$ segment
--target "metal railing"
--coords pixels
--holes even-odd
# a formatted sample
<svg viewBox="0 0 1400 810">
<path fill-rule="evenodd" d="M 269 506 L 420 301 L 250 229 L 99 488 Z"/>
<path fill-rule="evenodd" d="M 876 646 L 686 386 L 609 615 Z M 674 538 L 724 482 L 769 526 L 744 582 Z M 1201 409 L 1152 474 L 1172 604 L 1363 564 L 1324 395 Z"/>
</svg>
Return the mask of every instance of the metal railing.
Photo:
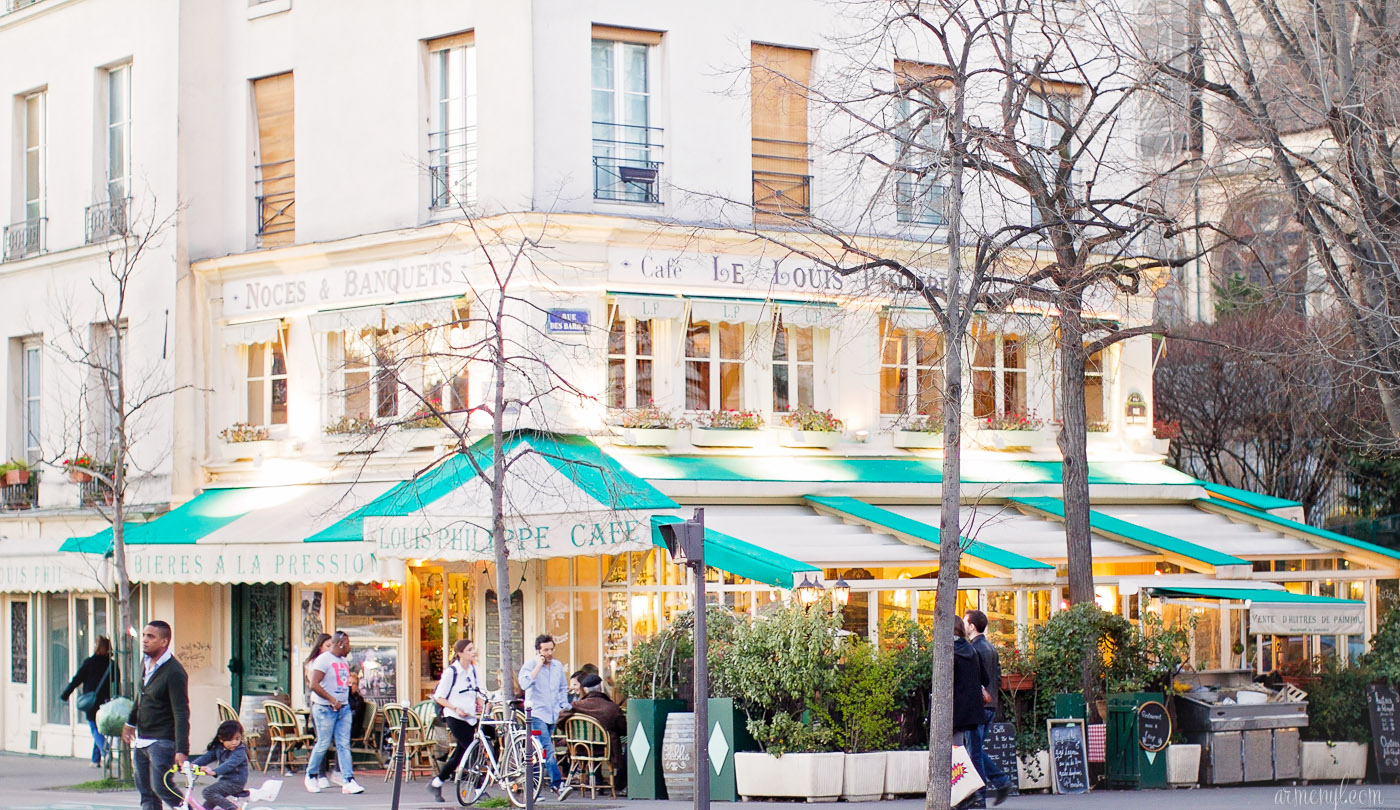
<svg viewBox="0 0 1400 810">
<path fill-rule="evenodd" d="M 430 207 L 436 209 L 458 207 L 474 203 L 476 194 L 477 149 L 476 127 L 469 126 L 429 133 L 428 165 L 432 180 Z"/>
<path fill-rule="evenodd" d="M 44 225 L 46 218 L 40 217 L 25 220 L 6 226 L 3 231 L 3 261 L 12 261 L 43 252 Z"/>
<path fill-rule="evenodd" d="M 920 178 L 906 176 L 896 179 L 896 207 L 897 221 L 903 223 L 936 226 L 945 224 L 943 208 L 947 187 L 937 183 L 931 178 Z"/>
<path fill-rule="evenodd" d="M 113 236 L 127 234 L 127 218 L 131 197 L 124 197 L 88 206 L 85 210 L 85 243 L 91 244 L 105 240 Z"/>
<path fill-rule="evenodd" d="M 113 490 L 105 483 L 96 478 L 89 478 L 88 480 L 78 482 L 79 494 L 79 502 L 81 506 L 93 506 L 113 503 Z"/>
<path fill-rule="evenodd" d="M 294 232 L 295 226 L 295 213 L 294 158 L 257 165 L 258 177 L 256 184 L 256 203 L 258 211 L 257 237 L 262 238 L 278 234 Z"/>
<path fill-rule="evenodd" d="M 39 477 L 37 471 L 31 471 L 27 482 L 13 485 L 6 485 L 0 486 L 0 509 L 7 511 L 13 511 L 26 510 L 38 507 Z"/>
<path fill-rule="evenodd" d="M 657 153 L 663 148 L 661 141 L 662 128 L 594 121 L 593 126 L 593 196 L 595 200 L 660 204 L 660 171 L 662 164 Z"/>
<path fill-rule="evenodd" d="M 811 176 L 809 172 L 808 143 L 754 137 L 753 142 L 753 165 L 766 167 L 753 169 L 753 205 L 756 213 L 792 217 L 804 217 L 811 213 Z"/>
</svg>

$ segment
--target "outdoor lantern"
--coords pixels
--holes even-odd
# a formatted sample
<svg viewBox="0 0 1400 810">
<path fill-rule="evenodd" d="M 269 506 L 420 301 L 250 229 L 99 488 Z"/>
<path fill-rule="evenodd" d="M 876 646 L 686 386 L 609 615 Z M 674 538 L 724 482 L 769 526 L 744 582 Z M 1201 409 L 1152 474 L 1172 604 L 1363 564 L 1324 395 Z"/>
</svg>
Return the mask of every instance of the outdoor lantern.
<svg viewBox="0 0 1400 810">
<path fill-rule="evenodd" d="M 1133 392 L 1127 398 L 1125 412 L 1125 423 L 1130 426 L 1147 426 L 1147 405 L 1141 393 Z"/>
<path fill-rule="evenodd" d="M 832 587 L 832 594 L 834 604 L 839 607 L 843 607 L 849 604 L 851 589 L 848 583 L 843 578 L 839 578 Z"/>
<path fill-rule="evenodd" d="M 805 605 L 810 605 L 819 599 L 822 589 L 818 584 L 812 582 L 810 578 L 804 575 L 803 579 L 799 585 L 795 588 L 796 593 L 800 600 Z"/>
</svg>

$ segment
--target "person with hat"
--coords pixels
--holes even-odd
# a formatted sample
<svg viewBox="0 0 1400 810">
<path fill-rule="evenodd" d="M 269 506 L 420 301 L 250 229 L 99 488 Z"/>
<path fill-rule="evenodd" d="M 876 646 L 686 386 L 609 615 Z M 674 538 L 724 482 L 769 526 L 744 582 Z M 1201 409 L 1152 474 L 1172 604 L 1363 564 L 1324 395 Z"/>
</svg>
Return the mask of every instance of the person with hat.
<svg viewBox="0 0 1400 810">
<path fill-rule="evenodd" d="M 584 695 L 573 703 L 571 708 L 560 715 L 559 722 L 562 726 L 571 717 L 577 715 L 588 716 L 610 733 L 609 763 L 614 773 L 614 783 L 618 789 L 626 789 L 626 770 L 623 755 L 622 738 L 627 734 L 627 722 L 622 709 L 603 692 L 603 682 L 598 674 L 585 674 L 579 680 Z"/>
</svg>

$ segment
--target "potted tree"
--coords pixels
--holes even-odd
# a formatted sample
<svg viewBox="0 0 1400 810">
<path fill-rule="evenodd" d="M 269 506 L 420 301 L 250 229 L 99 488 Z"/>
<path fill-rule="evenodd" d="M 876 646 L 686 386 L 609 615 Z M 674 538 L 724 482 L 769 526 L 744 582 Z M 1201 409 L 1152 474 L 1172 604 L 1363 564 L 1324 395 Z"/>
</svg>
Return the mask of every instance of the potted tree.
<svg viewBox="0 0 1400 810">
<path fill-rule="evenodd" d="M 830 449 L 839 442 L 844 425 L 843 421 L 835 417 L 830 410 L 820 411 L 810 408 L 800 408 L 782 414 L 781 419 L 784 429 L 778 431 L 778 442 L 780 446 L 792 448 L 813 448 Z"/>
<path fill-rule="evenodd" d="M 942 449 L 944 442 L 943 432 L 944 426 L 941 417 L 929 416 L 922 416 L 901 427 L 896 428 L 892 434 L 893 447 L 905 449 Z"/>
<path fill-rule="evenodd" d="M 616 441 L 624 445 L 644 447 L 670 447 L 676 443 L 681 428 L 686 426 L 685 422 L 677 418 L 673 413 L 659 407 L 653 402 L 649 402 L 645 407 L 621 411 L 614 425 L 621 430 Z"/>
<path fill-rule="evenodd" d="M 928 782 L 928 716 L 931 687 L 929 676 L 932 663 L 932 641 L 927 628 L 903 615 L 889 618 L 881 627 L 880 636 L 883 658 L 889 670 L 887 678 L 895 690 L 895 713 L 896 737 L 893 749 L 885 753 L 885 796 L 920 795 L 926 794 Z"/>
<path fill-rule="evenodd" d="M 238 422 L 220 431 L 219 436 L 222 441 L 221 456 L 226 461 L 251 460 L 262 457 L 276 456 L 277 442 L 273 441 L 268 427 L 248 423 Z"/>
<path fill-rule="evenodd" d="M 839 665 L 834 707 L 845 749 L 842 797 L 848 801 L 872 801 L 880 799 L 886 793 L 887 750 L 893 747 L 897 729 L 893 718 L 897 703 L 897 685 L 894 678 L 894 668 L 890 654 L 858 638 L 845 646 L 845 654 Z"/>
<path fill-rule="evenodd" d="M 691 440 L 694 445 L 702 447 L 755 447 L 764 426 L 764 420 L 756 411 L 718 410 L 698 414 L 691 432 Z"/>
<path fill-rule="evenodd" d="M 999 450 L 1020 449 L 1033 447 L 1041 442 L 1043 421 L 1035 416 L 1034 412 L 1028 413 L 1010 412 L 1004 415 L 987 417 L 982 423 L 978 435 L 978 441 L 984 448 Z"/>
</svg>

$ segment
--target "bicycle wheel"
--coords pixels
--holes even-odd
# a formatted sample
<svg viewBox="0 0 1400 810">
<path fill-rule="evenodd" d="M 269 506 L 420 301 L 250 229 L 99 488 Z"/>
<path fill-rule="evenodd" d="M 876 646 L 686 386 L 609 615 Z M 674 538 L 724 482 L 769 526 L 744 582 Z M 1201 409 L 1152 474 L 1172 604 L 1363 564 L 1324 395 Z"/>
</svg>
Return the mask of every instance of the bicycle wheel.
<svg viewBox="0 0 1400 810">
<path fill-rule="evenodd" d="M 537 800 L 541 795 L 546 782 L 546 773 L 543 748 L 539 741 L 525 731 L 515 731 L 510 736 L 510 744 L 504 747 L 501 765 L 501 776 L 506 788 L 507 798 L 516 807 L 525 807 L 525 791 L 527 787 L 525 753 L 526 740 L 533 744 L 534 756 L 532 765 L 534 780 L 533 792 Z"/>
<path fill-rule="evenodd" d="M 458 803 L 464 807 L 474 804 L 481 796 L 485 789 L 487 781 L 487 758 L 479 740 L 474 740 L 464 755 L 457 771 L 456 790 Z"/>
</svg>

